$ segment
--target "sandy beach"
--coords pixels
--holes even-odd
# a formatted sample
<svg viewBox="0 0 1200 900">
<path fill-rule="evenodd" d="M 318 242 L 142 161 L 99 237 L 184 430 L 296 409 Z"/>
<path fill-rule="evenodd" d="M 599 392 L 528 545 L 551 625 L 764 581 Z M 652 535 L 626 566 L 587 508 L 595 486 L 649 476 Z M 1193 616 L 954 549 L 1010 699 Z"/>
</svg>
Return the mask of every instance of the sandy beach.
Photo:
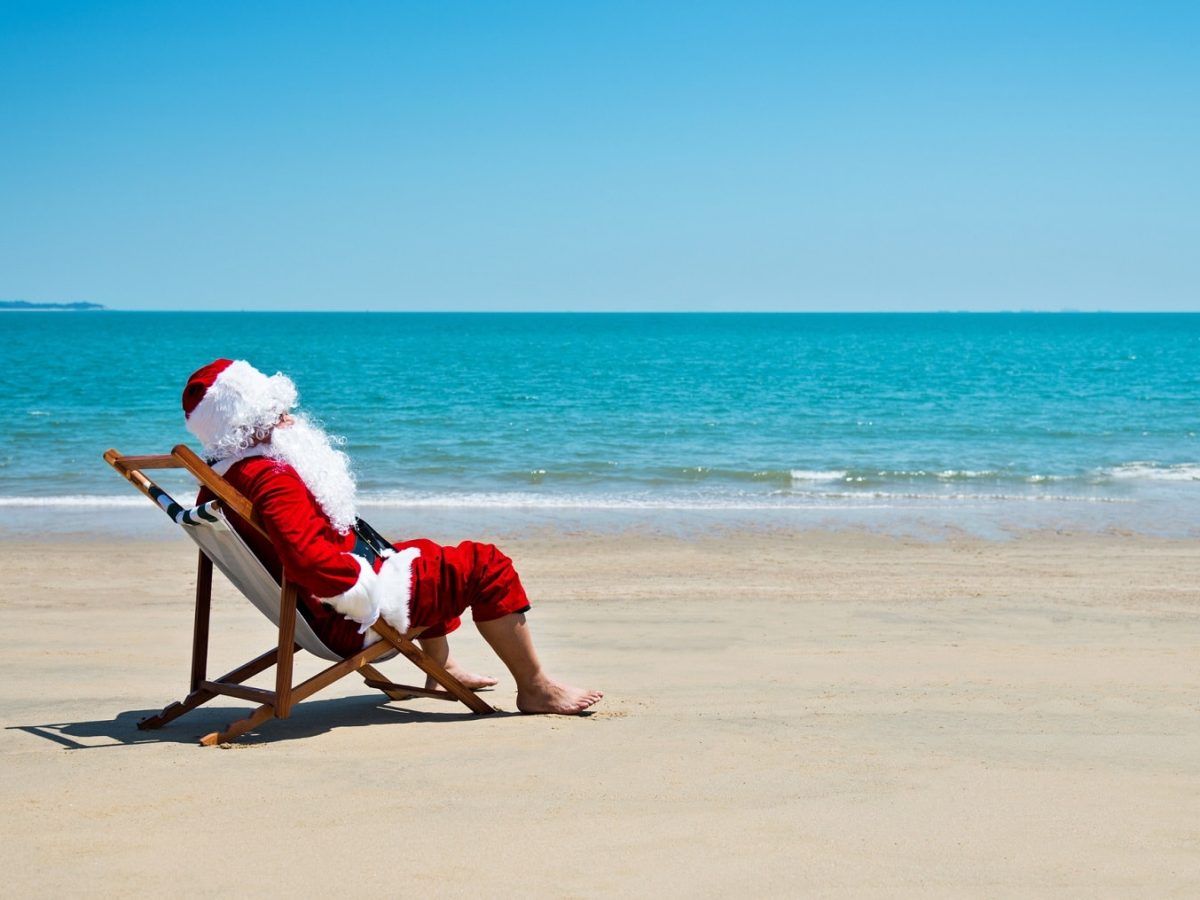
<svg viewBox="0 0 1200 900">
<path fill-rule="evenodd" d="M 577 719 L 504 715 L 481 720 L 432 699 L 394 705 L 349 679 L 228 749 L 198 747 L 193 739 L 237 716 L 238 700 L 211 705 L 155 733 L 137 732 L 136 720 L 182 695 L 187 675 L 194 552 L 182 541 L 71 542 L 69 555 L 49 559 L 46 546 L 12 539 L 0 546 L 0 696 L 4 712 L 0 859 L 8 894 L 323 896 L 336 892 L 466 896 L 1195 896 L 1200 890 L 1200 549 L 1195 544 L 1129 536 L 1034 534 L 1004 542 L 955 539 L 926 543 L 858 533 L 712 534 L 685 539 L 625 533 L 506 540 L 535 602 L 532 618 L 543 657 L 556 675 L 607 692 L 595 714 Z M 213 668 L 236 664 L 271 645 L 272 629 L 219 578 L 214 613 Z M 453 645 L 464 664 L 504 677 L 489 700 L 512 712 L 513 685 L 468 623 Z M 408 679 L 401 661 L 385 670 Z"/>
</svg>

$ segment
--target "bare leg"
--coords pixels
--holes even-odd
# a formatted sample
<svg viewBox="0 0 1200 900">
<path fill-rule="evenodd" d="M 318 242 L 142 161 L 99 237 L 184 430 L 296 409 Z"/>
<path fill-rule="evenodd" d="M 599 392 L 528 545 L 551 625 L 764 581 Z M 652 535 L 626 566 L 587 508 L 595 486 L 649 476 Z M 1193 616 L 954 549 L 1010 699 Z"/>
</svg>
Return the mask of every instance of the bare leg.
<svg viewBox="0 0 1200 900">
<path fill-rule="evenodd" d="M 536 654 L 524 614 L 514 613 L 495 620 L 476 622 L 477 628 L 513 675 L 517 683 L 517 707 L 525 713 L 578 714 L 600 700 L 604 694 L 596 690 L 574 688 L 555 681 L 544 672 Z"/>
<path fill-rule="evenodd" d="M 497 679 L 491 676 L 475 674 L 462 669 L 450 656 L 448 641 L 445 636 L 426 638 L 418 638 L 418 642 L 424 651 L 469 689 L 476 690 L 497 685 Z M 440 690 L 441 686 L 431 677 L 427 677 L 426 688 L 432 690 Z"/>
</svg>

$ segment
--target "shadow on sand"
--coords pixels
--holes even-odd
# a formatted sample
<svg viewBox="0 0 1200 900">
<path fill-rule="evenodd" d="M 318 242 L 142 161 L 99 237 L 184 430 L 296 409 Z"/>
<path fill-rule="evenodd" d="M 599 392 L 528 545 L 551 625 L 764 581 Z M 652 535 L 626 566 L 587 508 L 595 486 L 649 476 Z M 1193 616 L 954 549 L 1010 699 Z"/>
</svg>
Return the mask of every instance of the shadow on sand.
<svg viewBox="0 0 1200 900">
<path fill-rule="evenodd" d="M 22 731 L 71 750 L 167 743 L 181 744 L 198 743 L 201 736 L 224 728 L 249 713 L 249 708 L 203 706 L 156 730 L 138 730 L 137 723 L 148 716 L 159 713 L 158 709 L 132 710 L 119 713 L 115 718 L 78 722 L 7 726 L 7 730 Z M 462 723 L 482 718 L 471 712 L 435 712 L 392 705 L 380 698 L 367 696 L 308 700 L 295 706 L 287 720 L 269 720 L 243 736 L 231 746 L 255 746 L 317 736 L 338 728 L 416 723 Z M 512 716 L 520 713 L 498 710 L 490 719 Z"/>
</svg>

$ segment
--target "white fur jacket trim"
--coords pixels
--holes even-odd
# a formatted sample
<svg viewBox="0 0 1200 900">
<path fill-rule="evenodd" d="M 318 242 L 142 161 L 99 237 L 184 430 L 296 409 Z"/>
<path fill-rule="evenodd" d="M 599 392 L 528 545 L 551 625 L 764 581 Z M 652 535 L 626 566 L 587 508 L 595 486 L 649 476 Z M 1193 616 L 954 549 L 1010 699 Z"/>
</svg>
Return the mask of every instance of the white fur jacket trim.
<svg viewBox="0 0 1200 900">
<path fill-rule="evenodd" d="M 358 564 L 360 572 L 357 581 L 350 589 L 334 597 L 322 599 L 344 615 L 360 624 L 360 633 L 366 633 L 381 617 L 390 625 L 402 633 L 408 630 L 410 618 L 409 610 L 412 588 L 412 565 L 420 554 L 419 548 L 411 547 L 400 552 L 386 551 L 383 563 L 378 573 L 364 558 L 348 553 Z"/>
</svg>

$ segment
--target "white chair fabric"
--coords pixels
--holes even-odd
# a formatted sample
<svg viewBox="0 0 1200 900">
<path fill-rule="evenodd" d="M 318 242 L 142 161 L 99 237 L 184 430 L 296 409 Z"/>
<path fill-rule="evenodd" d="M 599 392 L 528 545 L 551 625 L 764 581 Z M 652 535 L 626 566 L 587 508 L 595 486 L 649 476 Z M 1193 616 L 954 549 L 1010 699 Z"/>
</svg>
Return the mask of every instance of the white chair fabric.
<svg viewBox="0 0 1200 900">
<path fill-rule="evenodd" d="M 238 590 L 275 625 L 279 623 L 281 587 L 231 526 L 215 501 L 182 512 L 177 520 L 188 535 Z M 297 614 L 295 628 L 296 643 L 309 652 L 323 659 L 337 661 L 343 658 L 327 647 L 313 631 L 302 614 Z"/>
</svg>

